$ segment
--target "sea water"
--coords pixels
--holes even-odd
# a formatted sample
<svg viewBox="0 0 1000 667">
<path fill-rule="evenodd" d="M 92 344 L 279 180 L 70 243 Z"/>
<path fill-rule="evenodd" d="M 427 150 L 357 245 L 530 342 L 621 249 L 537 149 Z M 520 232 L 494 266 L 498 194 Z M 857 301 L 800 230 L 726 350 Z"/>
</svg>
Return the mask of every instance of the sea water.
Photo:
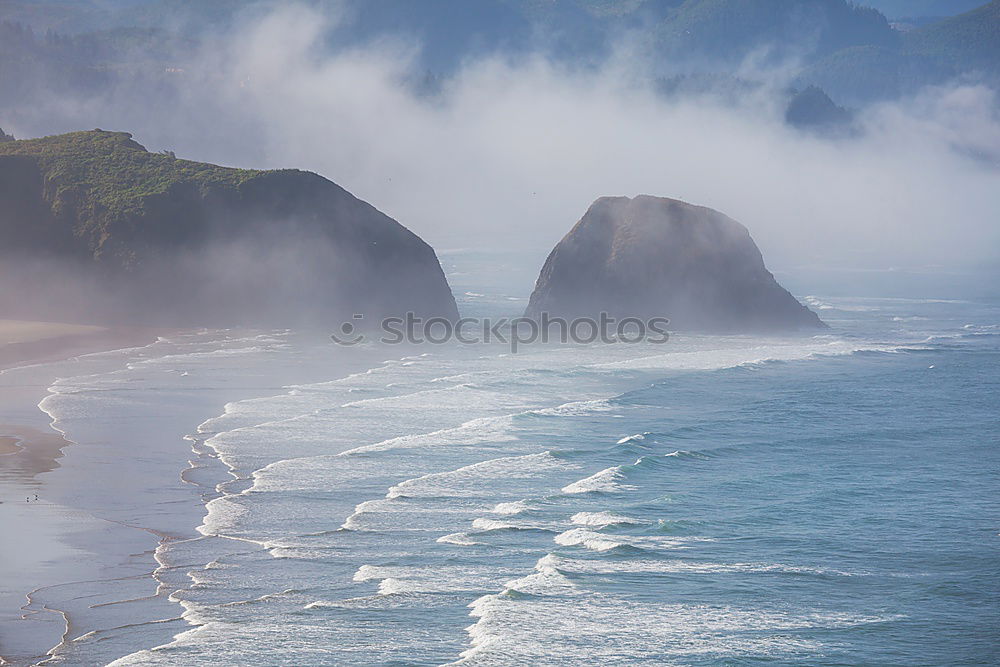
<svg viewBox="0 0 1000 667">
<path fill-rule="evenodd" d="M 145 456 L 144 437 L 164 440 L 156 470 L 173 470 L 172 484 L 144 492 L 145 476 L 116 489 L 140 499 L 114 516 L 127 524 L 157 523 L 167 537 L 155 548 L 155 579 L 136 577 L 151 598 L 103 583 L 105 601 L 136 599 L 130 619 L 98 619 L 59 648 L 55 663 L 369 665 L 730 665 L 771 664 L 996 665 L 1000 555 L 1000 303 L 994 298 L 936 299 L 869 295 L 805 297 L 832 328 L 812 335 L 773 337 L 675 335 L 667 344 L 528 345 L 514 354 L 501 345 L 342 348 L 295 332 L 192 332 L 123 355 L 111 370 L 58 380 L 42 406 L 71 441 L 92 444 L 102 414 L 131 439 L 136 458 Z M 452 275 L 464 312 L 516 314 L 526 296 Z"/>
</svg>

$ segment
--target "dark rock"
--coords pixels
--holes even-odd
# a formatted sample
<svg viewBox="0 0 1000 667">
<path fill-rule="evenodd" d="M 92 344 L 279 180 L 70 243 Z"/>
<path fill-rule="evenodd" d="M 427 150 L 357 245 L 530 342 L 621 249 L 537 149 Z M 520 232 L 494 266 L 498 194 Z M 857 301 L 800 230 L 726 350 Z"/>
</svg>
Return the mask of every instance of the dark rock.
<svg viewBox="0 0 1000 667">
<path fill-rule="evenodd" d="M 598 199 L 567 235 L 556 245 L 543 267 L 525 315 L 537 319 L 544 311 L 557 318 L 596 317 L 603 311 L 613 317 L 670 317 L 672 329 L 736 332 L 760 332 L 823 328 L 821 320 L 777 283 L 765 267 L 761 253 L 743 225 L 714 210 L 675 200 L 642 195 L 632 199 L 625 197 L 605 197 Z"/>
</svg>

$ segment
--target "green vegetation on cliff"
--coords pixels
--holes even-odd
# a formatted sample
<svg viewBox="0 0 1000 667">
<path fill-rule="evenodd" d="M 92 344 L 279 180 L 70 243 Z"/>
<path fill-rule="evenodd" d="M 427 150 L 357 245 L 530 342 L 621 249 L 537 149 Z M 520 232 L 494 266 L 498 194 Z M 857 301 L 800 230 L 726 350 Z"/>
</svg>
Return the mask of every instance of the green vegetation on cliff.
<svg viewBox="0 0 1000 667">
<path fill-rule="evenodd" d="M 213 187 L 236 188 L 248 180 L 263 175 L 265 171 L 228 168 L 176 158 L 167 153 L 151 153 L 133 139 L 130 133 L 104 131 L 99 129 L 33 139 L 0 143 L 0 156 L 17 155 L 34 158 L 42 171 L 56 212 L 71 199 L 80 203 L 81 196 L 93 212 L 102 212 L 113 219 L 141 213 L 145 197 L 167 193 L 173 188 L 183 184 L 192 185 L 203 191 Z"/>
</svg>

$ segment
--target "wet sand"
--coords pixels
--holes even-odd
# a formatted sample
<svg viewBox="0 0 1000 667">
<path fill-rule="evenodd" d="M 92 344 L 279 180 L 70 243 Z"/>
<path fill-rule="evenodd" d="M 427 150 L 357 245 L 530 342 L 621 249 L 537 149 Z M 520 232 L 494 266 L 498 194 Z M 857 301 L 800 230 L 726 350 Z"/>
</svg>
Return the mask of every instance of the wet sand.
<svg viewBox="0 0 1000 667">
<path fill-rule="evenodd" d="M 149 329 L 131 327 L 111 328 L 78 324 L 0 319 L 0 369 L 64 359 L 85 354 L 149 343 L 154 337 Z"/>
<path fill-rule="evenodd" d="M 73 520 L 41 496 L 41 484 L 35 476 L 56 468 L 63 449 L 70 444 L 58 433 L 20 425 L 0 424 L 0 523 L 3 527 L 4 547 L 0 556 L 0 622 L 21 618 L 31 620 L 19 633 L 0 633 L 0 656 L 26 658 L 37 651 L 26 647 L 52 642 L 57 643 L 66 625 L 58 614 L 27 608 L 29 590 L 50 576 L 56 563 L 68 563 L 86 555 L 66 545 L 62 538 L 65 532 L 73 529 Z"/>
<path fill-rule="evenodd" d="M 38 474 L 52 470 L 57 466 L 56 460 L 62 455 L 62 449 L 69 444 L 58 432 L 48 432 L 25 426 L 0 424 L 0 482 L 13 481 L 28 481 Z"/>
<path fill-rule="evenodd" d="M 93 353 L 147 344 L 156 339 L 152 331 L 137 329 L 111 329 L 88 325 L 8 320 L 0 320 L 0 373 L 20 373 L 27 379 L 6 380 L 0 388 L 0 526 L 4 526 L 0 555 L 0 659 L 0 664 L 30 664 L 43 657 L 45 649 L 57 645 L 66 631 L 66 618 L 31 597 L 38 588 L 55 581 L 72 581 L 88 568 L 78 566 L 93 560 L 96 554 L 79 546 L 76 535 L 106 528 L 90 515 L 49 498 L 44 484 L 45 474 L 58 468 L 65 449 L 73 444 L 49 426 L 49 417 L 36 407 L 58 371 L 46 364 Z M 11 632 L 11 620 L 18 623 L 16 632 Z"/>
<path fill-rule="evenodd" d="M 21 441 L 17 438 L 8 436 L 0 436 L 0 456 L 14 454 L 22 450 L 17 444 Z"/>
</svg>

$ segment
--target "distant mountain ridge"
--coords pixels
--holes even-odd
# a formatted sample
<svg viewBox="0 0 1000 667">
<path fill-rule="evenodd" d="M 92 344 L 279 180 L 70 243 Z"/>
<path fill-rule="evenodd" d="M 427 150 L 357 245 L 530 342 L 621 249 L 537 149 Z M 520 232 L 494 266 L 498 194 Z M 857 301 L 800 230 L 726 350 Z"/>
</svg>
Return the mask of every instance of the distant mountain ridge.
<svg viewBox="0 0 1000 667">
<path fill-rule="evenodd" d="M 658 78 L 707 75 L 738 76 L 748 58 L 758 67 L 793 64 L 795 89 L 818 86 L 839 105 L 856 106 L 907 95 L 926 85 L 943 83 L 955 78 L 1000 87 L 1000 0 L 994 0 L 969 12 L 903 31 L 894 29 L 884 14 L 867 5 L 894 6 L 889 0 L 853 3 L 846 0 L 447 0 L 306 0 L 305 4 L 321 11 L 337 8 L 338 23 L 325 38 L 331 53 L 392 37 L 411 39 L 423 46 L 414 76 L 426 83 L 448 77 L 472 58 L 496 54 L 515 57 L 534 52 L 574 67 L 597 67 L 626 40 L 650 58 L 637 66 L 643 76 Z M 283 4 L 275 0 L 198 2 L 194 0 L 82 0 L 73 4 L 51 0 L 0 0 L 0 123 L 11 125 L 19 117 L 33 117 L 37 100 L 56 94 L 99 98 L 122 87 L 133 96 L 172 95 L 183 83 L 183 71 L 209 67 L 191 58 L 200 43 L 209 42 L 240 21 Z M 440 87 L 418 84 L 420 91 L 433 91 Z M 928 0 L 912 7 L 938 7 Z"/>
<path fill-rule="evenodd" d="M 994 0 L 978 8 L 899 35 L 898 46 L 893 48 L 874 45 L 857 46 L 838 51 L 807 67 L 799 76 L 800 83 L 818 85 L 837 99 L 855 103 L 863 103 L 876 99 L 889 99 L 915 90 L 922 85 L 938 83 L 963 75 L 969 79 L 1000 87 L 1000 0 Z"/>
<path fill-rule="evenodd" d="M 904 18 L 935 17 L 943 18 L 963 13 L 983 5 L 983 0 L 858 0 L 857 4 L 877 9 L 891 20 Z"/>
</svg>

